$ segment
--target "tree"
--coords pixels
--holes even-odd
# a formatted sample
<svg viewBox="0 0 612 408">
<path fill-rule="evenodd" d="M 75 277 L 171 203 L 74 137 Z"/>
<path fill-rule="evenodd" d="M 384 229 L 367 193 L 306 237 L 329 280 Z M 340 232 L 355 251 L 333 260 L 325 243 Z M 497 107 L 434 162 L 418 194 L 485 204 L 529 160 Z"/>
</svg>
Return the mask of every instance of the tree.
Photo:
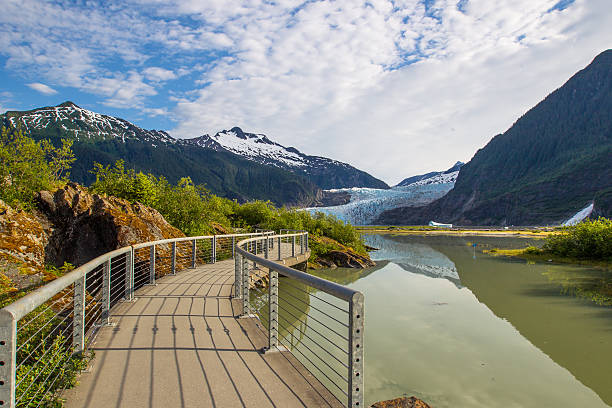
<svg viewBox="0 0 612 408">
<path fill-rule="evenodd" d="M 61 139 L 61 147 L 56 148 L 47 139 L 37 142 L 25 135 L 21 129 L 3 127 L 0 134 L 0 198 L 12 205 L 29 208 L 33 206 L 35 194 L 40 191 L 59 187 L 68 179 L 70 166 L 76 160 L 71 149 L 72 141 Z"/>
</svg>

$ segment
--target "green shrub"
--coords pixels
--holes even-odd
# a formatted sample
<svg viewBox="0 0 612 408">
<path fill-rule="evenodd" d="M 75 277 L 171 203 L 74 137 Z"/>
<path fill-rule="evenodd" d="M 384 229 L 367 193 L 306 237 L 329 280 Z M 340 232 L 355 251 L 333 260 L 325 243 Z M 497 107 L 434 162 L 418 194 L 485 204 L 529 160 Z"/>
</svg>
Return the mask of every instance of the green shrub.
<svg viewBox="0 0 612 408">
<path fill-rule="evenodd" d="M 75 160 L 71 149 L 72 141 L 62 139 L 62 147 L 55 148 L 47 139 L 37 142 L 27 136 L 20 130 L 3 127 L 0 133 L 0 197 L 10 205 L 31 208 L 34 202 L 35 194 L 42 190 L 52 189 L 59 186 L 67 179 L 71 165 Z"/>
<path fill-rule="evenodd" d="M 151 174 L 146 174 L 130 169 L 125 169 L 123 160 L 118 160 L 113 167 L 95 163 L 92 172 L 96 177 L 96 181 L 91 185 L 91 190 L 98 193 L 102 193 L 126 199 L 132 202 L 139 202 L 154 208 L 158 210 L 170 224 L 182 231 L 187 235 L 205 235 L 213 232 L 212 223 L 216 223 L 229 228 L 230 224 L 229 216 L 233 213 L 236 204 L 229 200 L 212 195 L 203 185 L 195 185 L 189 177 L 180 179 L 176 185 L 172 185 L 163 177 L 158 178 Z"/>
<path fill-rule="evenodd" d="M 549 236 L 543 248 L 547 252 L 564 257 L 569 257 L 581 259 L 592 259 L 603 260 L 612 258 L 612 220 L 604 218 L 600 218 L 596 220 L 588 220 L 573 226 L 564 227 L 560 233 Z"/>
</svg>

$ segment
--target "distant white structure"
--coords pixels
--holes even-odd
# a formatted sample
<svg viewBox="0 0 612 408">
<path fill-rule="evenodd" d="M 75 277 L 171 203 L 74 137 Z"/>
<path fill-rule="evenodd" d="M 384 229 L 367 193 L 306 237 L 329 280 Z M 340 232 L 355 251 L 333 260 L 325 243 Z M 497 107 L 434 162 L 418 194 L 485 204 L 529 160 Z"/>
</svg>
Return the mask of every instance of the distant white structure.
<svg viewBox="0 0 612 408">
<path fill-rule="evenodd" d="M 429 225 L 430 226 L 442 228 L 452 228 L 453 226 L 453 224 L 448 224 L 438 223 L 430 220 Z"/>
<path fill-rule="evenodd" d="M 594 203 L 592 202 L 586 207 L 577 213 L 572 217 L 561 225 L 566 226 L 568 226 L 575 225 L 581 222 L 591 215 L 592 212 L 594 208 Z"/>
</svg>

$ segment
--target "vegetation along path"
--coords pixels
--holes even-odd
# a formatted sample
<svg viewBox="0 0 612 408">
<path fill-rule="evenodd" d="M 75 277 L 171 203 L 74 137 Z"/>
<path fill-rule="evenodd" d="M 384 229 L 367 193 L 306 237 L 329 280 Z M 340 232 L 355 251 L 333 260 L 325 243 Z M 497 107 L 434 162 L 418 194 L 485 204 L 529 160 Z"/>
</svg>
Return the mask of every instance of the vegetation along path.
<svg viewBox="0 0 612 408">
<path fill-rule="evenodd" d="M 154 286 L 146 286 L 136 292 L 136 300 L 118 305 L 112 310 L 111 325 L 101 329 L 92 348 L 95 352 L 92 368 L 80 377 L 78 386 L 64 393 L 67 407 L 218 407 L 249 406 L 258 407 L 341 406 L 336 398 L 309 373 L 289 352 L 260 352 L 268 343 L 267 336 L 256 317 L 239 318 L 241 307 L 238 300 L 232 299 L 234 283 L 234 260 L 230 259 L 165 276 L 157 281 Z M 289 266 L 307 259 L 307 254 L 291 259 L 290 245 L 283 244 L 282 257 Z"/>
</svg>

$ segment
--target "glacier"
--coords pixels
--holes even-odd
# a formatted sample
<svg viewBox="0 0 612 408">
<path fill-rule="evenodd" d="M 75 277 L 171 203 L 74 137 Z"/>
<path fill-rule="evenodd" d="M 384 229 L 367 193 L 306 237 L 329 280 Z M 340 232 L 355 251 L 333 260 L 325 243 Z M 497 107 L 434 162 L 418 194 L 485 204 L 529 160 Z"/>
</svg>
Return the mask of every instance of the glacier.
<svg viewBox="0 0 612 408">
<path fill-rule="evenodd" d="M 439 174 L 427 179 L 421 180 L 406 186 L 396 186 L 390 189 L 358 188 L 350 188 L 326 190 L 332 192 L 344 192 L 350 194 L 350 200 L 347 204 L 325 207 L 311 207 L 303 209 L 313 214 L 319 212 L 330 215 L 353 225 L 370 225 L 383 211 L 405 206 L 422 206 L 430 203 L 440 198 L 453 188 L 459 171 L 446 174 Z"/>
</svg>

